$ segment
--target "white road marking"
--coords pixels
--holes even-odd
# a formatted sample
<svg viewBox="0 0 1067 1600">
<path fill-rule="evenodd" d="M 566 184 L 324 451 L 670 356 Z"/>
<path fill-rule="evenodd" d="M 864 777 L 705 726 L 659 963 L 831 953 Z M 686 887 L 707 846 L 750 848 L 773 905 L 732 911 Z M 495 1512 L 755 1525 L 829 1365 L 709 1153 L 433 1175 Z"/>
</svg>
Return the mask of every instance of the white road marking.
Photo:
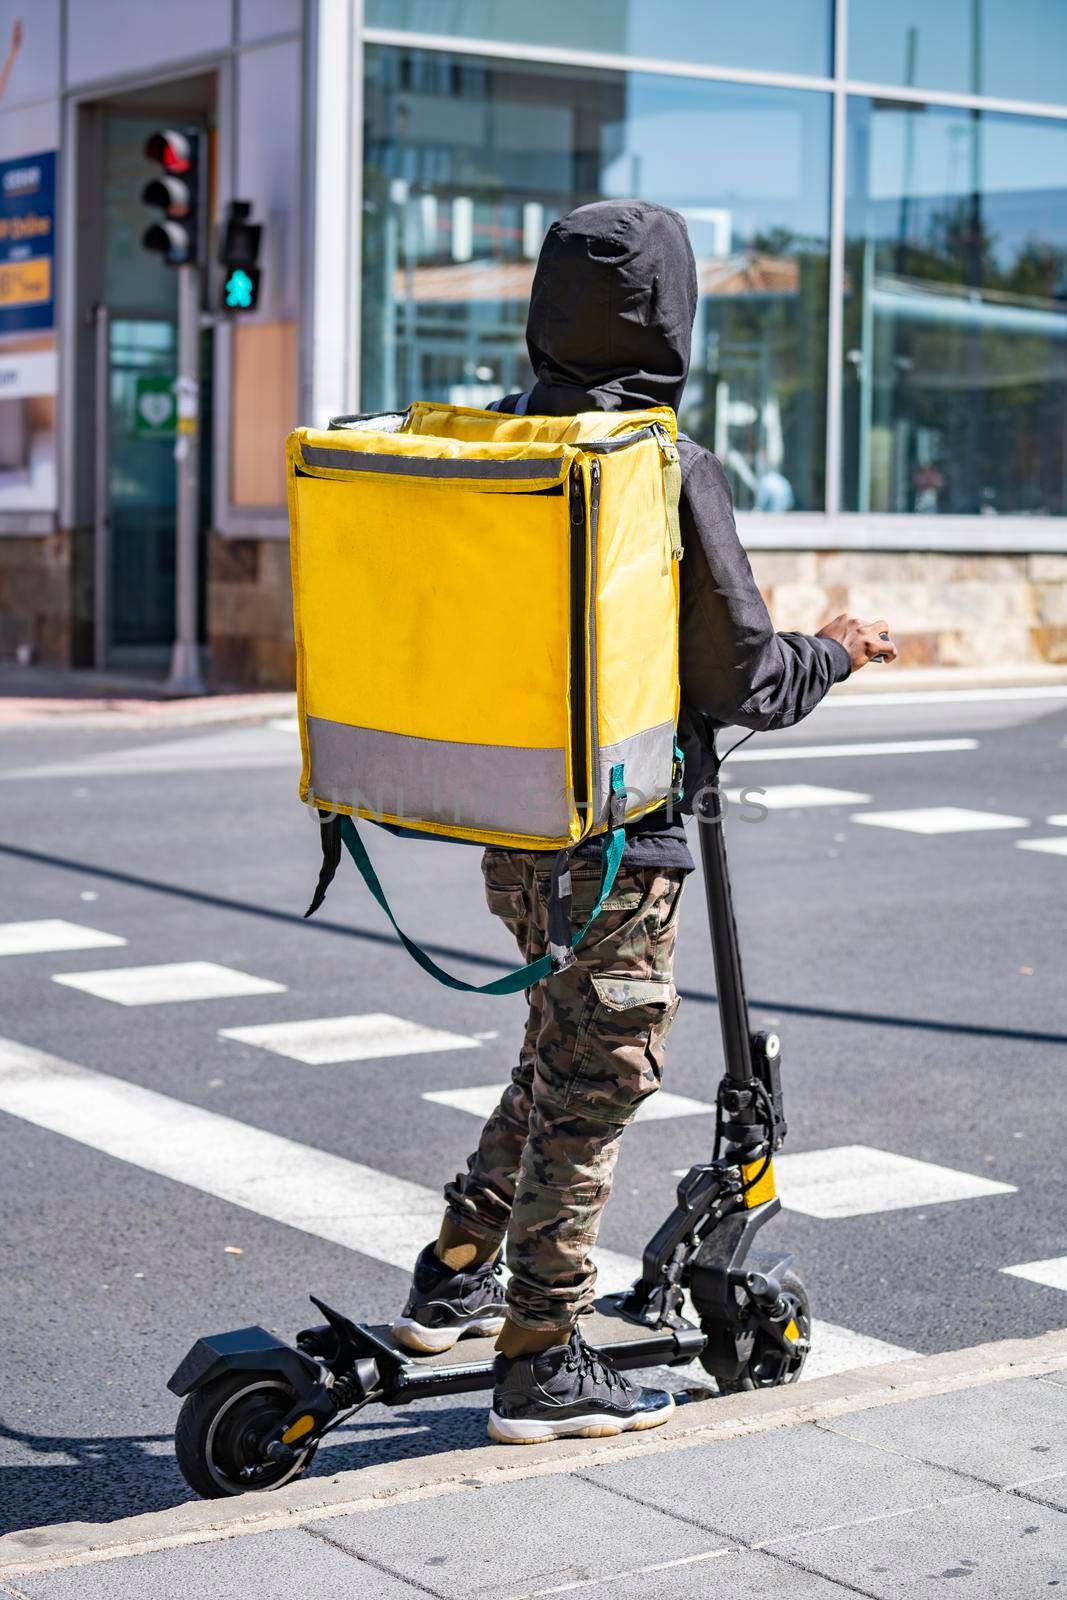
<svg viewBox="0 0 1067 1600">
<path fill-rule="evenodd" d="M 246 1043 L 306 1064 L 317 1065 L 351 1062 L 396 1056 L 479 1047 L 479 1039 L 428 1027 L 387 1014 L 363 1014 L 239 1027 L 220 1030 L 221 1037 Z"/>
<path fill-rule="evenodd" d="M 862 804 L 870 801 L 871 795 L 862 793 L 804 784 L 785 784 L 763 788 L 750 785 L 725 791 L 728 800 L 736 804 L 744 795 L 746 804 L 763 806 L 770 810 L 781 810 L 816 807 Z"/>
<path fill-rule="evenodd" d="M 1018 848 L 1053 854 L 1067 855 L 1067 835 L 1045 839 L 1027 840 L 1019 840 L 1015 841 Z"/>
<path fill-rule="evenodd" d="M 39 920 L 0 924 L 0 957 L 16 955 L 73 951 L 83 949 L 126 946 L 127 941 L 122 937 L 60 919 L 43 919 Z"/>
<path fill-rule="evenodd" d="M 1030 826 L 1027 818 L 991 813 L 953 806 L 941 806 L 881 812 L 857 813 L 851 820 L 863 824 L 928 835 L 956 832 L 979 831 Z"/>
<path fill-rule="evenodd" d="M 0 772 L 0 781 L 65 777 L 92 778 L 267 768 L 293 768 L 299 765 L 299 749 L 292 740 L 280 739 L 276 731 L 264 724 L 241 728 L 230 727 L 181 739 L 149 742 L 119 750 L 87 756 L 83 758 Z"/>
<path fill-rule="evenodd" d="M 1002 1273 L 1059 1290 L 1067 1291 L 1067 1256 L 1001 1268 Z"/>
<path fill-rule="evenodd" d="M 104 969 L 96 971 L 53 975 L 53 982 L 126 1006 L 133 1006 L 192 1001 L 285 992 L 286 986 L 271 980 L 262 979 L 216 963 L 195 961 L 141 967 Z"/>
<path fill-rule="evenodd" d="M 773 1164 L 783 1207 L 820 1219 L 837 1219 L 1015 1192 L 1014 1186 L 864 1145 L 850 1145 L 816 1151 L 779 1155 Z"/>
<path fill-rule="evenodd" d="M 1067 699 L 1067 684 L 977 688 L 976 687 L 955 689 L 852 692 L 831 693 L 814 709 L 847 709 L 853 706 L 948 704 L 975 702 L 1019 701 L 1049 699 Z"/>
<path fill-rule="evenodd" d="M 811 1380 L 846 1371 L 908 1359 L 918 1353 L 913 1349 L 897 1345 L 826 1322 L 818 1318 L 812 1318 L 811 1349 L 804 1366 L 801 1381 Z M 687 1367 L 670 1369 L 698 1384 L 702 1382 L 711 1388 L 712 1380 L 696 1360 Z M 690 1304 L 686 1305 L 686 1315 L 692 1319 L 695 1315 Z"/>
<path fill-rule="evenodd" d="M 496 1107 L 507 1083 L 496 1084 L 450 1090 L 427 1091 L 420 1097 L 427 1101 L 472 1114 L 484 1121 Z M 714 1107 L 698 1100 L 660 1090 L 641 1103 L 636 1120 L 653 1120 L 687 1116 L 713 1114 Z"/>
<path fill-rule="evenodd" d="M 1061 827 L 1067 827 L 1067 814 L 1057 814 L 1045 818 L 1046 825 Z"/>
<path fill-rule="evenodd" d="M 928 754 L 972 750 L 979 747 L 979 741 L 972 738 L 941 739 L 802 746 L 785 746 L 769 750 L 742 748 L 727 756 L 726 764 L 753 762 L 841 758 L 847 757 L 890 756 L 910 754 Z"/>
<path fill-rule="evenodd" d="M 299 722 L 296 716 L 289 718 L 270 719 L 267 725 L 271 730 L 286 734 L 299 735 Z"/>
<path fill-rule="evenodd" d="M 439 1227 L 443 1201 L 439 1192 L 61 1059 L 13 1041 L 0 1039 L 0 1110 L 127 1163 L 410 1273 L 416 1254 Z M 870 1365 L 913 1353 L 822 1322 L 817 1334 L 837 1363 Z M 639 1260 L 596 1247 L 599 1292 L 624 1290 L 640 1273 Z"/>
<path fill-rule="evenodd" d="M 917 1354 L 915 1350 L 884 1341 L 813 1318 L 812 1323 L 811 1350 L 804 1367 L 801 1381 L 817 1378 L 862 1367 L 869 1367 L 909 1358 Z"/>
</svg>

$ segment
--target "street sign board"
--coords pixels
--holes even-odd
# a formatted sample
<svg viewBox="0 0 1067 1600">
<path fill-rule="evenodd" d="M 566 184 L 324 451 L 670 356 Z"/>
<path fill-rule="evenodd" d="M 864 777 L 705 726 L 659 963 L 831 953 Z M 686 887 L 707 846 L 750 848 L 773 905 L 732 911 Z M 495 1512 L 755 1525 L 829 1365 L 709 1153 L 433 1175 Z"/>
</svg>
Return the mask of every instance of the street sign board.
<svg viewBox="0 0 1067 1600">
<path fill-rule="evenodd" d="M 0 163 L 0 334 L 46 329 L 54 326 L 55 182 L 55 151 L 51 151 Z"/>
</svg>

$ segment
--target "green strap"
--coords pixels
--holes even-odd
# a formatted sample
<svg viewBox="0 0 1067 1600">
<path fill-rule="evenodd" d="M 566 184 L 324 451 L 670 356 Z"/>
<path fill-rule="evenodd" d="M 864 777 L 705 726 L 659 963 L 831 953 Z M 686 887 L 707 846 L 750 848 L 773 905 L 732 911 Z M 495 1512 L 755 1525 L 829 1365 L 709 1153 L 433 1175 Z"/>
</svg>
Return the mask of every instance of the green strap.
<svg viewBox="0 0 1067 1600">
<path fill-rule="evenodd" d="M 443 969 L 413 940 L 399 927 L 353 819 L 348 816 L 340 816 L 340 836 L 371 894 L 388 917 L 404 948 L 422 969 L 443 985 L 456 990 L 494 995 L 510 994 L 535 985 L 550 975 L 554 968 L 551 956 L 547 955 L 486 984 L 477 985 L 456 977 Z M 571 939 L 570 950 L 576 948 L 601 910 L 617 875 L 625 842 L 624 828 L 619 824 L 603 837 L 602 876 L 597 899 L 585 924 Z M 612 809 L 611 817 L 620 821 L 625 809 L 625 785 L 623 779 L 623 768 L 621 764 L 611 768 Z"/>
</svg>

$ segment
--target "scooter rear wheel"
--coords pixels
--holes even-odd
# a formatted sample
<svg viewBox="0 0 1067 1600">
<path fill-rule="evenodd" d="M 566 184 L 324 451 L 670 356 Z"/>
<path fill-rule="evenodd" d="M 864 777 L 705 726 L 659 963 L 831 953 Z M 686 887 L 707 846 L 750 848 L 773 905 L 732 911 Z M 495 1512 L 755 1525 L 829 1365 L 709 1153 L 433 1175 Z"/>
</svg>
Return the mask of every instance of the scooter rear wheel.
<svg viewBox="0 0 1067 1600">
<path fill-rule="evenodd" d="M 203 1498 L 220 1498 L 279 1487 L 304 1475 L 316 1451 L 314 1445 L 300 1453 L 294 1462 L 263 1462 L 258 1450 L 262 1440 L 292 1408 L 297 1393 L 275 1373 L 250 1371 L 229 1373 L 187 1395 L 179 1414 L 175 1435 L 175 1450 L 179 1466 L 188 1485 Z"/>
<path fill-rule="evenodd" d="M 725 1395 L 794 1383 L 798 1380 L 806 1358 L 806 1350 L 791 1357 L 767 1332 L 757 1330 L 752 1353 L 741 1375 L 734 1379 L 714 1378 L 719 1392 Z M 810 1340 L 811 1324 L 809 1297 L 802 1281 L 793 1271 L 786 1271 L 780 1281 L 783 1290 L 796 1298 L 798 1304 L 795 1319 L 805 1343 Z"/>
</svg>

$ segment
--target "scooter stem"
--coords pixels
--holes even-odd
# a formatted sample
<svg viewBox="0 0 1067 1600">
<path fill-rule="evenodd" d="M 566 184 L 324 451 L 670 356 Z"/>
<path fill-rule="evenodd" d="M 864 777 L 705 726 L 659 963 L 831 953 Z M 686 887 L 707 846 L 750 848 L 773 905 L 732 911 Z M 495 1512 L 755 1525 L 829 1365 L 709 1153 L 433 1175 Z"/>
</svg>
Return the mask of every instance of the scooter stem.
<svg viewBox="0 0 1067 1600">
<path fill-rule="evenodd" d="M 715 746 L 715 733 L 709 731 L 714 774 L 700 788 L 695 809 L 699 827 L 700 846 L 716 979 L 717 996 L 726 1074 L 737 1083 L 746 1084 L 752 1079 L 752 1050 L 748 1009 L 742 972 L 739 943 L 734 913 L 724 834 L 724 812 L 719 778 L 720 762 Z"/>
</svg>

